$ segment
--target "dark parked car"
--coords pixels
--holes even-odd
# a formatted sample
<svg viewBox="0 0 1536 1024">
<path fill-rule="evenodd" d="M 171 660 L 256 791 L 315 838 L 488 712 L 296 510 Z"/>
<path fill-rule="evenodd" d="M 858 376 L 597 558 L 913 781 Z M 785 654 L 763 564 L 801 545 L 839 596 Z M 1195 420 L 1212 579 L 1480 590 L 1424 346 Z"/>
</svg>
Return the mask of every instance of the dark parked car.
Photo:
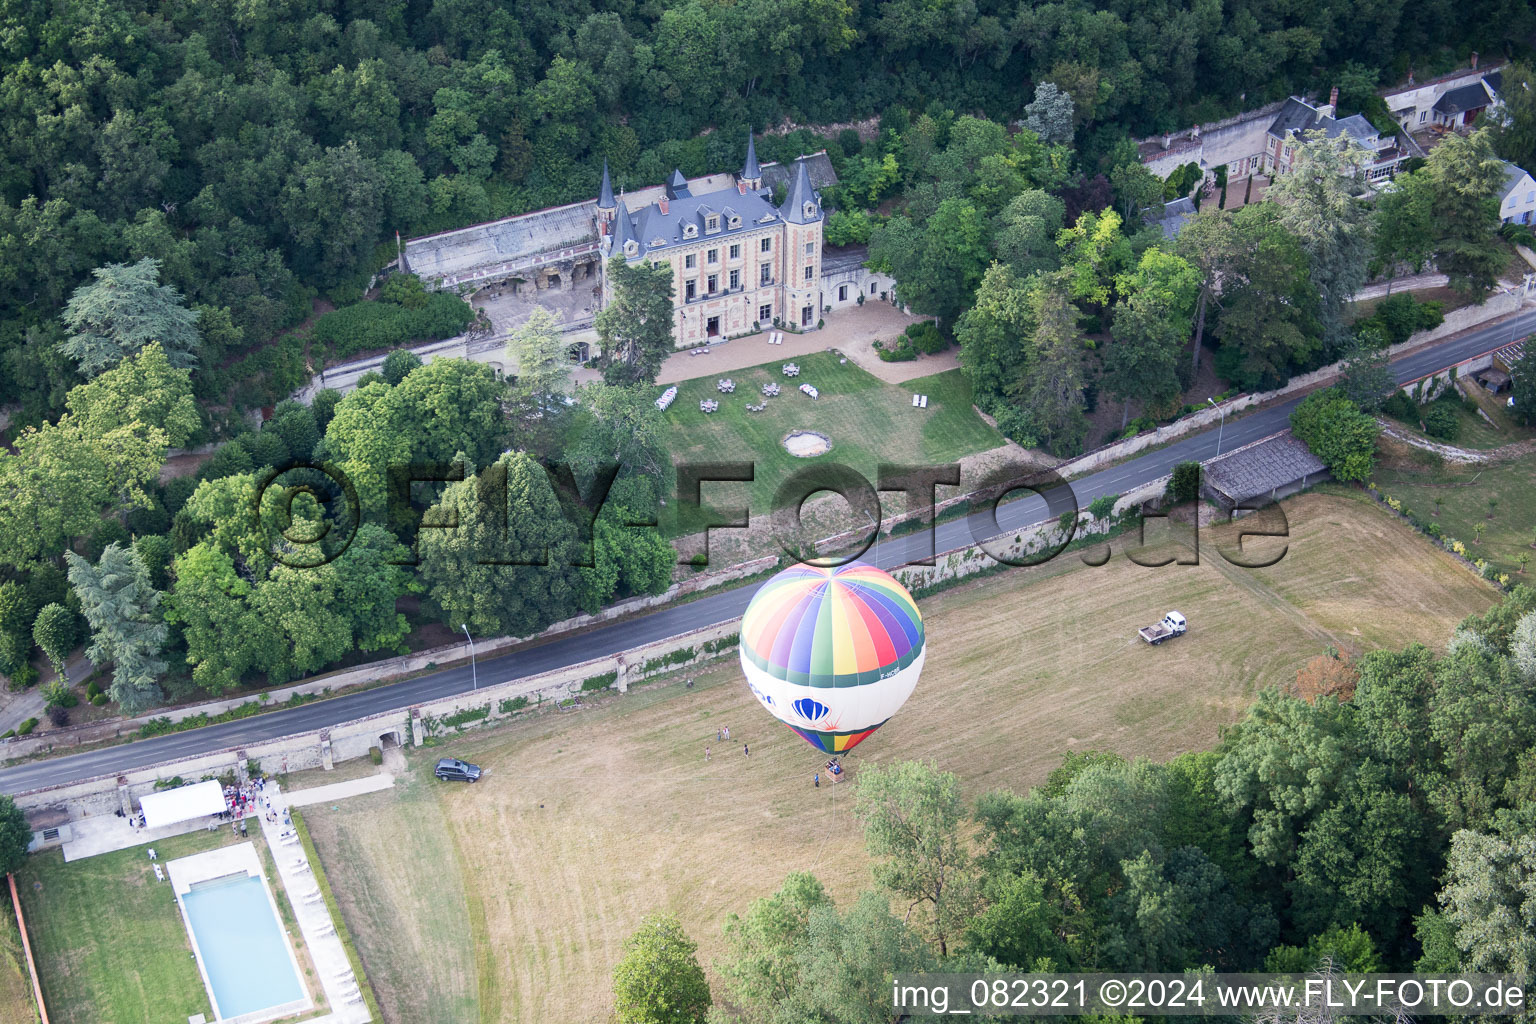
<svg viewBox="0 0 1536 1024">
<path fill-rule="evenodd" d="M 437 777 L 444 780 L 474 782 L 480 778 L 482 771 L 478 765 L 451 758 L 443 758 L 438 761 L 434 773 Z"/>
</svg>

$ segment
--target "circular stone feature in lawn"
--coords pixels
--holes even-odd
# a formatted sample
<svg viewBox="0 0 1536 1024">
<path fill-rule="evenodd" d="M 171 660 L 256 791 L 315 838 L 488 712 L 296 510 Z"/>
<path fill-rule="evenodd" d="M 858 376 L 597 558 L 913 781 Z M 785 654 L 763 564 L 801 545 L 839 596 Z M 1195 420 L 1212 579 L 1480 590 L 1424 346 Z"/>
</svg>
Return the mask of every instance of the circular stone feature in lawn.
<svg viewBox="0 0 1536 1024">
<path fill-rule="evenodd" d="M 832 443 L 829 438 L 818 432 L 802 430 L 795 430 L 786 435 L 781 442 L 784 448 L 792 455 L 803 458 L 816 457 L 831 451 Z"/>
</svg>

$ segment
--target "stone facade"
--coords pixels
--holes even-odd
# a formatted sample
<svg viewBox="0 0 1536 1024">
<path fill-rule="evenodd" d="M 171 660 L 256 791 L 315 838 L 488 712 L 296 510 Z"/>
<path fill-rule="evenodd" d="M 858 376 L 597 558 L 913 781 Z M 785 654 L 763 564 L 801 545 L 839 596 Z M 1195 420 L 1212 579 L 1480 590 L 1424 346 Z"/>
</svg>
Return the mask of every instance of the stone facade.
<svg viewBox="0 0 1536 1024">
<path fill-rule="evenodd" d="M 782 204 L 775 206 L 749 136 L 746 162 L 733 184 L 704 191 L 706 184 L 675 172 L 661 194 L 640 204 L 612 194 L 606 178 L 596 207 L 603 254 L 607 257 L 666 264 L 672 268 L 674 287 L 674 343 L 679 347 L 691 347 L 783 324 L 802 329 L 815 328 L 822 317 L 822 231 L 825 214 L 805 160 L 797 161 Z M 604 274 L 603 304 L 612 299 L 612 282 Z"/>
</svg>

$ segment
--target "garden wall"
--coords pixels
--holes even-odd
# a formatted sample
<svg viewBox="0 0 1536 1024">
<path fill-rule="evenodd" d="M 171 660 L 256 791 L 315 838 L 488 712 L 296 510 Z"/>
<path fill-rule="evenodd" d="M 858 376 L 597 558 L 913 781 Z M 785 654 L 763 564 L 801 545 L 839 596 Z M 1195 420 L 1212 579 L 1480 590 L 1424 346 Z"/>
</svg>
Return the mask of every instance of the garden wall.
<svg viewBox="0 0 1536 1024">
<path fill-rule="evenodd" d="M 1336 363 L 1291 379 L 1285 386 L 1272 391 L 1241 396 L 1185 416 L 1174 422 L 1125 440 L 1114 442 L 1058 466 L 1058 471 L 1068 478 L 1093 471 L 1150 447 L 1162 444 L 1217 423 L 1224 410 L 1227 415 L 1278 399 L 1288 398 L 1325 384 L 1340 373 L 1343 363 Z M 1450 312 L 1439 327 L 1413 335 L 1405 341 L 1389 348 L 1389 357 L 1439 340 L 1518 310 L 1522 301 L 1520 292 L 1499 292 L 1479 306 L 1469 306 Z M 1482 369 L 1490 364 L 1475 365 L 1481 356 L 1461 364 L 1464 370 Z"/>
<path fill-rule="evenodd" d="M 455 643 L 309 678 L 301 682 L 265 692 L 161 710 L 132 719 L 117 719 L 61 729 L 0 741 L 0 755 L 8 759 L 130 736 L 152 720 L 164 718 L 176 722 L 203 714 L 213 718 L 253 701 L 274 707 L 293 698 L 328 695 L 344 688 L 386 681 L 468 659 L 468 645 Z M 765 557 L 696 576 L 675 584 L 661 594 L 631 598 L 608 607 L 595 614 L 578 616 L 552 624 L 536 636 L 489 638 L 476 642 L 475 655 L 480 658 L 503 652 L 527 642 L 585 628 L 764 572 L 777 566 L 777 557 Z"/>
</svg>

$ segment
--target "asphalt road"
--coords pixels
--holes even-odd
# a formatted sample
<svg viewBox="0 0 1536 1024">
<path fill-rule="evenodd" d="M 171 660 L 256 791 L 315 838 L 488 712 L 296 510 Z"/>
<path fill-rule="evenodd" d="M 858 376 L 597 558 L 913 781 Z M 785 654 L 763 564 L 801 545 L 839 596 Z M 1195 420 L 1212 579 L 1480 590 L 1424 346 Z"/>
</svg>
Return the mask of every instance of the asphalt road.
<svg viewBox="0 0 1536 1024">
<path fill-rule="evenodd" d="M 317 729 L 471 690 L 471 671 L 466 666 L 259 716 L 0 770 L 0 792 L 13 793 L 129 770 L 143 766 Z M 741 616 L 752 595 L 752 587 L 740 587 L 478 662 L 478 677 L 489 686 L 612 653 Z M 939 525 L 932 549 L 921 532 L 883 539 L 864 557 L 887 569 L 919 560 L 930 550 L 946 551 L 1053 517 L 1063 507 L 1064 492 L 1050 492 L 1051 505 L 1034 494 L 1000 506 L 995 529 L 985 512 Z M 1207 430 L 1070 483 L 1078 508 L 1085 508 L 1095 497 L 1120 493 L 1167 474 L 1180 462 L 1208 460 L 1217 454 L 1218 430 Z M 1526 312 L 1509 321 L 1430 347 L 1391 364 L 1399 382 L 1408 382 L 1536 331 L 1536 312 Z M 1219 432 L 1223 452 L 1284 429 L 1295 400 L 1238 418 Z"/>
</svg>

